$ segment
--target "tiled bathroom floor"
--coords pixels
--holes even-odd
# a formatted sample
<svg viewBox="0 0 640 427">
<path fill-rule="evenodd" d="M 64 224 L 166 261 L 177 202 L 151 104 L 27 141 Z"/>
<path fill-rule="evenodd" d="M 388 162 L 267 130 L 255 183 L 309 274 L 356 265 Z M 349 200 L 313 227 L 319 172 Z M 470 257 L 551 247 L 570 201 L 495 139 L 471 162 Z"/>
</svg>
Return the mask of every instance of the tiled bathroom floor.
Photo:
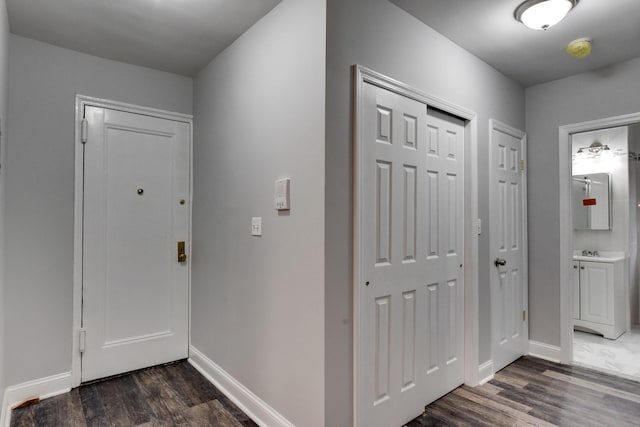
<svg viewBox="0 0 640 427">
<path fill-rule="evenodd" d="M 633 329 L 614 340 L 606 339 L 599 335 L 592 334 L 578 331 L 574 331 L 574 363 L 630 378 L 640 380 L 640 329 Z"/>
</svg>

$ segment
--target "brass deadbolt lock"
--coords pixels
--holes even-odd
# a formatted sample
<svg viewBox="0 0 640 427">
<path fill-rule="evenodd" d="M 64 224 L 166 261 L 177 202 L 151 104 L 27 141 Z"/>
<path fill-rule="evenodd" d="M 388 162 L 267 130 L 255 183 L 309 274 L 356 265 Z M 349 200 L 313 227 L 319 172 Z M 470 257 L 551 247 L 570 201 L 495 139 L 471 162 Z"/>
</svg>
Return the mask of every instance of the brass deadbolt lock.
<svg viewBox="0 0 640 427">
<path fill-rule="evenodd" d="M 185 250 L 185 242 L 183 241 L 179 241 L 177 245 L 178 246 L 177 250 L 178 250 L 177 260 L 179 263 L 183 263 L 187 261 L 187 256 Z"/>
</svg>

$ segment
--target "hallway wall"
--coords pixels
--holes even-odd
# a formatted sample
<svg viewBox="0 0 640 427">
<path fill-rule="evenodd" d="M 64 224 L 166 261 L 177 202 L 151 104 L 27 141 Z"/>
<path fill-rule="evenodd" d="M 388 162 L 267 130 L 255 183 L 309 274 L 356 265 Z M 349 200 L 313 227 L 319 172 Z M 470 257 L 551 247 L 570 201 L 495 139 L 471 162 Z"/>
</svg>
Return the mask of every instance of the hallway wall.
<svg viewBox="0 0 640 427">
<path fill-rule="evenodd" d="M 2 168 L 6 174 L 6 247 L 12 249 L 6 252 L 6 287 L 5 291 L 6 325 L 5 349 L 6 385 L 15 385 L 26 381 L 71 371 L 74 220 L 74 143 L 75 95 L 80 94 L 137 104 L 189 114 L 192 110 L 192 79 L 184 77 L 87 55 L 11 34 L 9 41 L 9 135 L 6 161 Z"/>
<path fill-rule="evenodd" d="M 560 231 L 559 198 L 558 130 L 560 126 L 627 114 L 640 112 L 640 57 L 609 67 L 526 88 L 526 127 L 528 136 L 529 184 L 528 202 L 529 210 L 529 257 L 530 339 L 554 346 L 560 346 L 561 319 L 560 314 Z"/>
<path fill-rule="evenodd" d="M 6 385 L 5 378 L 5 370 L 4 355 L 6 350 L 5 339 L 5 315 L 7 307 L 5 297 L 5 279 L 4 246 L 5 234 L 4 221 L 6 205 L 5 200 L 5 168 L 7 132 L 7 102 L 8 80 L 8 50 L 9 30 L 6 4 L 6 0 L 0 0 L 0 133 L 1 131 L 0 140 L 0 402 L 2 402 Z"/>
<path fill-rule="evenodd" d="M 295 425 L 310 426 L 332 425 L 324 422 L 324 192 L 325 20 L 325 0 L 284 0 L 209 64 L 195 79 L 194 189 L 192 280 L 192 345 Z M 291 211 L 278 213 L 274 203 L 274 180 L 291 177 Z M 263 236 L 251 237 L 251 219 L 262 216 Z"/>
<path fill-rule="evenodd" d="M 480 364 L 491 358 L 490 335 L 491 319 L 489 285 L 490 260 L 488 224 L 489 224 L 489 119 L 493 118 L 524 131 L 524 92 L 521 86 L 396 6 L 385 0 L 329 0 L 327 7 L 327 63 L 325 233 L 325 296 L 326 418 L 327 425 L 338 427 L 351 425 L 352 416 L 353 370 L 353 283 L 353 157 L 352 134 L 352 64 L 359 64 L 391 77 L 429 94 L 474 111 L 478 114 L 478 177 L 473 177 L 479 184 L 479 214 L 485 231 L 479 237 L 479 294 Z"/>
</svg>

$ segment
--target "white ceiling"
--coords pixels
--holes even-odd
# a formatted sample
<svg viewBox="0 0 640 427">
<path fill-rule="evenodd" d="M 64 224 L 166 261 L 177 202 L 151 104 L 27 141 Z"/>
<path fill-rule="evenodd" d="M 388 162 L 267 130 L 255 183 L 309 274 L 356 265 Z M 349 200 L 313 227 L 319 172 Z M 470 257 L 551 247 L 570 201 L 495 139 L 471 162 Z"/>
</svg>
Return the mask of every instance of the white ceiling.
<svg viewBox="0 0 640 427">
<path fill-rule="evenodd" d="M 581 0 L 563 21 L 546 31 L 530 30 L 514 19 L 513 12 L 523 0 L 390 0 L 432 28 L 510 77 L 526 86 L 557 79 L 585 71 L 597 69 L 640 56 L 640 0 Z M 582 60 L 571 57 L 564 52 L 566 45 L 571 41 L 583 37 L 593 37 L 593 53 Z"/>
<path fill-rule="evenodd" d="M 189 76 L 193 76 L 245 31 L 274 7 L 281 0 L 7 0 L 10 31 L 15 34 L 98 56 Z"/>
</svg>

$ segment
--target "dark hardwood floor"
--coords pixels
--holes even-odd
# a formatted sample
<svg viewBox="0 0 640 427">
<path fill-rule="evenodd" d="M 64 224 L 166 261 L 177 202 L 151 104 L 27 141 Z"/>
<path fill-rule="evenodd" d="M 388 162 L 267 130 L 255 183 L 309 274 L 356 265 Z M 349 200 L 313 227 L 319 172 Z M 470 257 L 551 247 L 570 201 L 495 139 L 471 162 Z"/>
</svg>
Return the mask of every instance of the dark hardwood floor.
<svg viewBox="0 0 640 427">
<path fill-rule="evenodd" d="M 43 400 L 39 403 L 12 411 L 11 426 L 145 426 L 211 426 L 230 427 L 257 426 L 252 421 L 185 360 L 139 371 L 126 375 L 78 387 L 69 393 Z"/>
<path fill-rule="evenodd" d="M 427 406 L 425 414 L 408 423 L 407 427 L 438 426 L 640 426 L 640 383 L 584 368 L 560 365 L 530 357 L 523 357 L 495 375 L 494 379 L 485 385 L 474 388 L 463 386 Z M 185 361 L 151 368 L 120 377 L 82 386 L 70 392 L 12 412 L 11 426 L 231 426 L 235 427 L 256 425 L 219 391 Z"/>
<path fill-rule="evenodd" d="M 581 367 L 561 365 L 535 358 L 525 356 L 496 374 L 493 380 L 482 386 L 474 388 L 463 386 L 427 406 L 425 414 L 409 422 L 406 427 L 431 426 L 597 426 L 640 426 L 640 383 Z"/>
</svg>

